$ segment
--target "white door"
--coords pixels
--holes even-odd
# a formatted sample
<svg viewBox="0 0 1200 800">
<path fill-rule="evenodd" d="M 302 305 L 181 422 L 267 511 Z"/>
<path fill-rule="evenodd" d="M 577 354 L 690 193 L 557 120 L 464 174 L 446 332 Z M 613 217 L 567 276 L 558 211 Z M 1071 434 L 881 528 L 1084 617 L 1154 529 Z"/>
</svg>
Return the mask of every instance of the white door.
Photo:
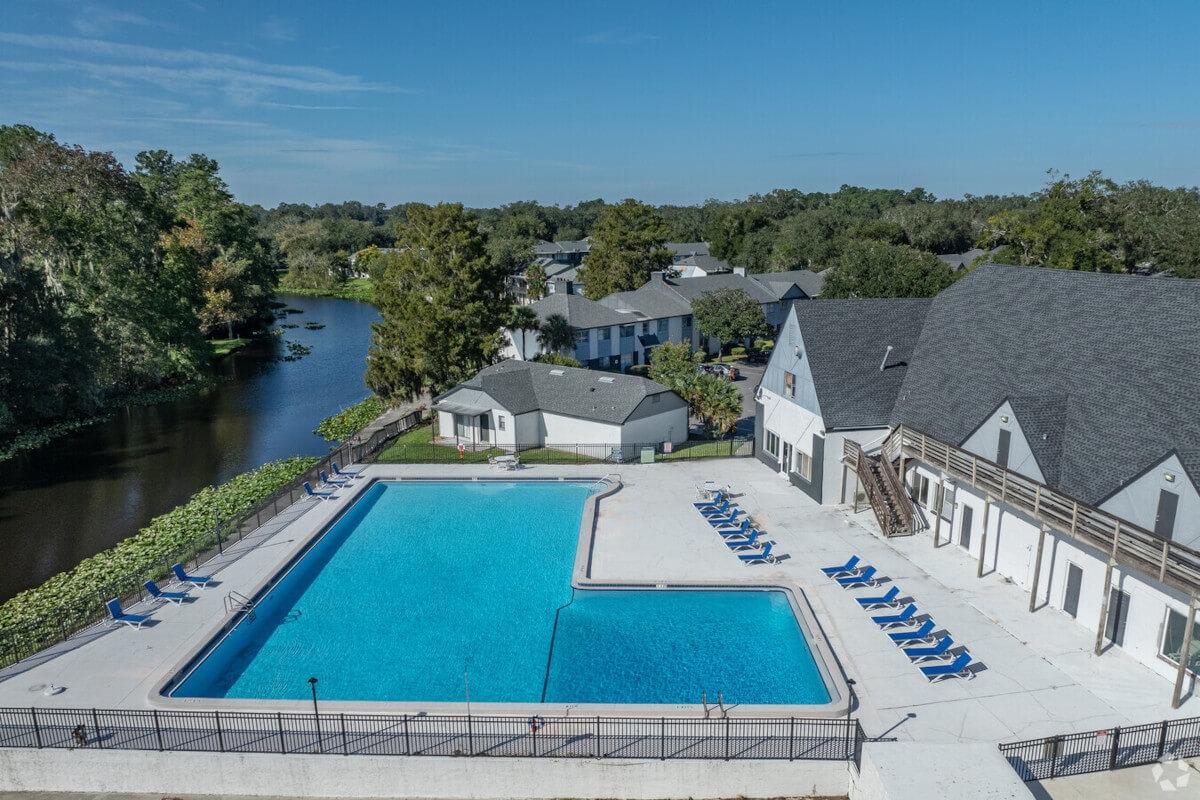
<svg viewBox="0 0 1200 800">
<path fill-rule="evenodd" d="M 793 447 L 791 443 L 785 442 L 782 445 L 782 452 L 780 462 L 780 473 L 786 476 L 790 470 L 793 454 Z"/>
</svg>

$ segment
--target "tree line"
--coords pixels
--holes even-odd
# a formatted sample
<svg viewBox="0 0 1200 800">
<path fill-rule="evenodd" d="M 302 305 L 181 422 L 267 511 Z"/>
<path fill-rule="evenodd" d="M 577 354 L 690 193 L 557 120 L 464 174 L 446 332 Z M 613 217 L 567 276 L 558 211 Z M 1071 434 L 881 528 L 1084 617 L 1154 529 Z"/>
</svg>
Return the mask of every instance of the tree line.
<svg viewBox="0 0 1200 800">
<path fill-rule="evenodd" d="M 213 160 L 198 154 L 179 162 L 162 149 L 138 154 L 134 170 L 128 171 L 111 155 L 61 143 L 51 135 L 24 125 L 0 126 L 0 366 L 0 438 L 58 420 L 94 414 L 115 398 L 146 389 L 189 383 L 201 376 L 209 361 L 208 336 L 220 336 L 269 313 L 275 282 L 274 257 L 250 209 L 234 201 Z"/>
</svg>

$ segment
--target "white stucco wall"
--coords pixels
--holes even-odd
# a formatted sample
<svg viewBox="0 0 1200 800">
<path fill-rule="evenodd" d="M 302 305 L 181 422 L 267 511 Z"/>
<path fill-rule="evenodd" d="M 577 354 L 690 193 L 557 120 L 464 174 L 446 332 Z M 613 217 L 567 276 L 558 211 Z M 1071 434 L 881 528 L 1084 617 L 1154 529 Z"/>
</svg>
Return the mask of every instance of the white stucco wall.
<svg viewBox="0 0 1200 800">
<path fill-rule="evenodd" d="M 542 413 L 541 418 L 543 435 L 542 439 L 547 445 L 558 444 L 610 444 L 615 445 L 621 443 L 621 426 L 591 421 L 550 413 Z"/>
<path fill-rule="evenodd" d="M 1172 454 L 1101 504 L 1100 508 L 1154 532 L 1160 492 L 1164 490 L 1175 493 L 1179 498 L 1172 540 L 1191 547 L 1200 546 L 1200 495 L 1177 457 Z M 1175 476 L 1173 481 L 1167 481 L 1167 474 Z"/>
<path fill-rule="evenodd" d="M 764 383 L 759 399 L 762 404 L 764 439 L 766 430 L 779 434 L 781 443 L 778 456 L 782 454 L 782 443 L 789 442 L 796 448 L 812 455 L 812 436 L 824 434 L 823 420 L 817 414 L 766 388 Z M 830 452 L 832 448 L 827 447 L 825 465 L 827 474 L 831 465 L 830 458 L 837 464 L 841 454 L 840 449 L 835 455 Z"/>
<path fill-rule="evenodd" d="M 964 570 L 976 571 L 981 547 L 986 546 L 984 561 L 985 575 L 997 572 L 1027 591 L 1032 588 L 1039 526 L 1034 520 L 999 503 L 994 503 L 989 514 L 987 542 L 983 544 L 984 496 L 979 491 L 960 483 L 952 488 L 953 518 L 943 518 L 940 529 L 940 542 L 950 540 L 961 555 Z M 1082 577 L 1076 622 L 1094 633 L 1099 625 L 1107 554 L 1052 530 L 1045 540 L 1037 603 L 1049 605 L 1036 613 L 1063 613 L 1068 565 L 1072 562 L 1082 569 Z M 1186 615 L 1186 601 L 1179 593 L 1159 584 L 1150 576 L 1118 568 L 1114 569 L 1112 586 L 1129 593 L 1123 650 L 1159 674 L 1173 679 L 1177 667 L 1160 657 L 1159 653 L 1168 607 Z M 941 472 L 920 462 L 912 462 L 905 483 L 911 487 L 915 473 L 930 479 L 930 505 L 935 504 Z M 974 516 L 970 550 L 963 549 L 959 543 L 964 506 L 971 506 Z M 921 514 L 928 527 L 917 535 L 931 538 L 935 517 L 932 511 L 921 509 Z"/>
<path fill-rule="evenodd" d="M 639 419 L 630 420 L 622 427 L 621 442 L 625 444 L 655 444 L 667 441 L 678 444 L 687 440 L 687 408 L 683 407 Z"/>
<path fill-rule="evenodd" d="M 1041 469 L 1037 463 L 1020 423 L 1009 403 L 1005 401 L 997 409 L 962 445 L 962 448 L 990 461 L 996 461 L 999 441 L 999 432 L 1007 429 L 1010 433 L 1010 444 L 1008 462 L 1009 469 L 1040 483 L 1044 483 L 1045 479 Z"/>
</svg>

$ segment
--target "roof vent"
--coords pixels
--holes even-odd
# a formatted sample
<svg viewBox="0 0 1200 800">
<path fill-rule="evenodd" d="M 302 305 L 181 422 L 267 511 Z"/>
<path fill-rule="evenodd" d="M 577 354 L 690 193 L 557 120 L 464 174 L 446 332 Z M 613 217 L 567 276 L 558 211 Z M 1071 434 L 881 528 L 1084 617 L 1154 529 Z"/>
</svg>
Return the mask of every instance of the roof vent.
<svg viewBox="0 0 1200 800">
<path fill-rule="evenodd" d="M 564 370 L 560 369 L 552 369 L 549 373 L 550 375 L 561 376 L 565 374 Z"/>
<path fill-rule="evenodd" d="M 882 371 L 887 367 L 889 358 L 894 346 L 888 345 L 885 352 L 882 360 L 879 367 L 879 370 Z"/>
<path fill-rule="evenodd" d="M 615 382 L 615 378 L 611 376 L 605 376 L 598 379 L 600 383 L 604 383 L 611 384 Z"/>
</svg>

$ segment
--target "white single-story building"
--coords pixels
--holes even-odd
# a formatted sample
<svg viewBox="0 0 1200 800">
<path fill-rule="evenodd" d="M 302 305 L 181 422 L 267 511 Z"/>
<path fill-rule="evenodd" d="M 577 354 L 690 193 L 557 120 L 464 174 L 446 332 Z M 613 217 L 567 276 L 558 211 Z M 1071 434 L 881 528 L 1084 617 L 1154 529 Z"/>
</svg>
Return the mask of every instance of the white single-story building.
<svg viewBox="0 0 1200 800">
<path fill-rule="evenodd" d="M 645 378 L 527 361 L 509 360 L 482 369 L 476 376 L 434 399 L 432 409 L 438 413 L 439 436 L 468 444 L 489 443 L 502 449 L 517 450 L 547 446 L 605 445 L 614 446 L 681 444 L 688 437 L 688 412 L 686 402 L 670 389 Z"/>
</svg>

